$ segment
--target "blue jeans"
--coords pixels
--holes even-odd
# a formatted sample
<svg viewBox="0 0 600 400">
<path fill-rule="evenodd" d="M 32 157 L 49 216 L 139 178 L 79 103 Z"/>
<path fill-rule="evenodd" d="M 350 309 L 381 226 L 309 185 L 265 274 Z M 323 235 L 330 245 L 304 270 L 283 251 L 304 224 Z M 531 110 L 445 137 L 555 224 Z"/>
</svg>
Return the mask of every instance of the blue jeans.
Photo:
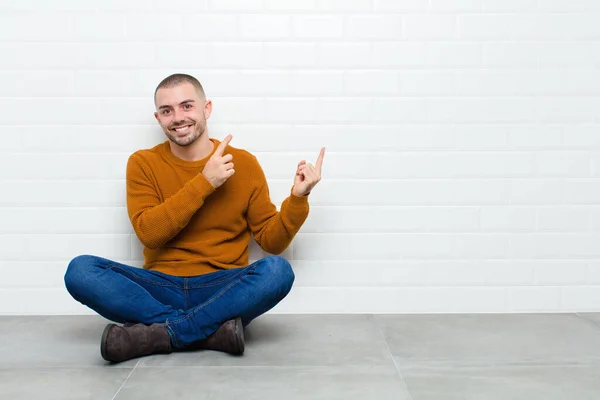
<svg viewBox="0 0 600 400">
<path fill-rule="evenodd" d="M 76 300 L 92 309 L 105 318 L 119 323 L 138 322 L 146 324 L 164 323 L 175 348 L 184 348 L 199 340 L 204 339 L 217 330 L 223 322 L 240 316 L 244 326 L 279 303 L 290 291 L 294 281 L 294 274 L 288 261 L 278 256 L 266 257 L 246 267 L 220 271 L 194 277 L 177 277 L 154 271 L 130 266 L 92 255 L 80 255 L 70 262 L 64 278 L 67 290 Z"/>
</svg>

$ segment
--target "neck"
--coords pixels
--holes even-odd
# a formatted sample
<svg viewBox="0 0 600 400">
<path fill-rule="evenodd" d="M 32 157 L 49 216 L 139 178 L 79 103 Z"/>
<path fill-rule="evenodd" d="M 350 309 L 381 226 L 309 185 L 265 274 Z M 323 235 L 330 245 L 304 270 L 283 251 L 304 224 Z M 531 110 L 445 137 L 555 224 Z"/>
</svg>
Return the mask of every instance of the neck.
<svg viewBox="0 0 600 400">
<path fill-rule="evenodd" d="M 195 142 L 188 146 L 180 146 L 170 140 L 169 143 L 172 154 L 181 159 L 187 161 L 196 161 L 201 160 L 205 158 L 212 152 L 214 145 L 209 139 L 207 132 L 205 131 Z"/>
</svg>

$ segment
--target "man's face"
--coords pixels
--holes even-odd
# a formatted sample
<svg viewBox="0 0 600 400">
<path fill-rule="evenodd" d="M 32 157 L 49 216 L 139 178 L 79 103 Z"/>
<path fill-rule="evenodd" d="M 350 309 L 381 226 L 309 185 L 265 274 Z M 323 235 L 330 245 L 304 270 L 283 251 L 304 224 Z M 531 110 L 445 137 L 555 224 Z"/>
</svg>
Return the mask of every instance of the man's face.
<svg viewBox="0 0 600 400">
<path fill-rule="evenodd" d="M 157 91 L 155 101 L 157 109 L 155 116 L 160 125 L 167 136 L 170 140 L 180 146 L 188 146 L 197 140 L 206 131 L 206 121 L 210 114 L 211 108 L 211 102 L 206 100 L 200 96 L 192 84 L 186 82 L 170 88 L 162 88 Z"/>
</svg>

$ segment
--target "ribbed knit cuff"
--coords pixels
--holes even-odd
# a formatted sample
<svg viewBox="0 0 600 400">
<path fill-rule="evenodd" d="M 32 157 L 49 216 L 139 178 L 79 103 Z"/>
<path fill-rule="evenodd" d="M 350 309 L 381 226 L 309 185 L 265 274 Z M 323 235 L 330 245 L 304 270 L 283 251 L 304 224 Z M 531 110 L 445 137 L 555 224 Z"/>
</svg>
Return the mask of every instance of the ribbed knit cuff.
<svg viewBox="0 0 600 400">
<path fill-rule="evenodd" d="M 202 197 L 202 198 L 206 198 L 216 190 L 212 184 L 206 179 L 202 173 L 200 173 L 190 180 L 191 185 L 195 188 Z"/>
<path fill-rule="evenodd" d="M 291 206 L 300 207 L 304 207 L 308 204 L 308 200 L 309 194 L 308 194 L 304 196 L 296 196 L 293 192 L 293 186 L 290 191 L 289 202 Z"/>
</svg>

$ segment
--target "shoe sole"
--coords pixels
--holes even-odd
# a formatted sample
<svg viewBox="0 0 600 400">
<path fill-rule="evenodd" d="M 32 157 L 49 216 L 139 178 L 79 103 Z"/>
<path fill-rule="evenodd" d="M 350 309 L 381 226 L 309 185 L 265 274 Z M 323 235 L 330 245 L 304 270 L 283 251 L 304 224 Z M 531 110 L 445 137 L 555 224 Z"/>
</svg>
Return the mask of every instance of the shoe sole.
<svg viewBox="0 0 600 400">
<path fill-rule="evenodd" d="M 112 328 L 118 326 L 114 324 L 108 324 L 105 328 L 102 335 L 101 342 L 101 355 L 104 360 L 109 361 L 114 361 L 109 358 L 108 357 L 106 353 L 106 347 L 105 349 L 107 337 L 109 333 Z"/>
<path fill-rule="evenodd" d="M 243 326 L 241 317 L 237 317 L 235 320 L 236 328 L 237 335 L 236 335 L 238 350 L 239 348 L 239 353 L 240 355 L 244 353 L 245 347 L 245 343 Z"/>
</svg>

